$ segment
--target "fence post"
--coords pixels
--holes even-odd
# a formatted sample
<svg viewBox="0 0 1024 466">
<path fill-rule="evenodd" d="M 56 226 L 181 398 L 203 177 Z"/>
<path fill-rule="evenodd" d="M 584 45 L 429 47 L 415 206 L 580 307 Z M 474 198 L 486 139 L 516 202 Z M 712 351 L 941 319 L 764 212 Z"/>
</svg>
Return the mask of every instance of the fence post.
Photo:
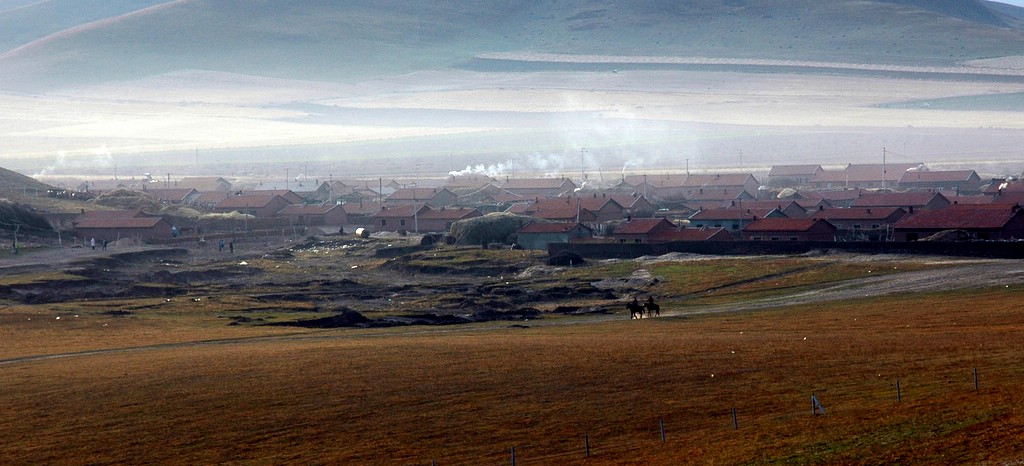
<svg viewBox="0 0 1024 466">
<path fill-rule="evenodd" d="M 738 421 L 736 408 L 732 408 L 732 415 L 734 430 L 738 430 Z"/>
<path fill-rule="evenodd" d="M 975 367 L 973 371 L 974 380 L 974 384 L 976 392 L 980 391 L 979 390 L 979 382 L 978 371 L 976 367 Z"/>
<path fill-rule="evenodd" d="M 516 459 L 515 448 L 513 445 L 511 448 L 511 464 L 512 466 L 516 466 Z"/>
<path fill-rule="evenodd" d="M 589 433 L 585 433 L 585 453 L 586 457 L 590 457 L 590 446 Z"/>
<path fill-rule="evenodd" d="M 897 396 L 897 402 L 901 402 L 901 388 L 900 381 L 898 378 L 896 382 Z"/>
<path fill-rule="evenodd" d="M 666 436 L 664 419 L 662 417 L 660 420 L 660 431 L 661 439 L 662 443 L 666 443 Z"/>
</svg>

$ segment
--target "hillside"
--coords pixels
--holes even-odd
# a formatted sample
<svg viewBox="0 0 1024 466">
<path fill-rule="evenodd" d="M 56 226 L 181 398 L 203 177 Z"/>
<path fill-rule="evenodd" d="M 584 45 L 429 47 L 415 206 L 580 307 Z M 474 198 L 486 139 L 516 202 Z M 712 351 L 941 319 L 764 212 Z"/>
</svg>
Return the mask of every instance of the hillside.
<svg viewBox="0 0 1024 466">
<path fill-rule="evenodd" d="M 19 198 L 28 193 L 32 195 L 37 192 L 44 196 L 48 189 L 52 189 L 52 186 L 45 184 L 25 175 L 0 167 L 0 198 Z"/>
<path fill-rule="evenodd" d="M 1020 54 L 1024 33 L 1014 8 L 978 0 L 790 0 L 716 0 L 633 2 L 578 0 L 503 2 L 492 0 L 468 3 L 351 0 L 347 2 L 282 0 L 271 2 L 184 0 L 161 3 L 155 0 L 85 1 L 50 1 L 4 9 L 29 2 L 9 0 L 0 3 L 0 50 L 0 87 L 17 88 L 64 86 L 153 75 L 181 69 L 202 69 L 286 78 L 351 81 L 379 75 L 456 66 L 481 53 L 517 51 L 597 54 L 702 56 L 912 64 L 949 64 L 967 60 Z"/>
</svg>

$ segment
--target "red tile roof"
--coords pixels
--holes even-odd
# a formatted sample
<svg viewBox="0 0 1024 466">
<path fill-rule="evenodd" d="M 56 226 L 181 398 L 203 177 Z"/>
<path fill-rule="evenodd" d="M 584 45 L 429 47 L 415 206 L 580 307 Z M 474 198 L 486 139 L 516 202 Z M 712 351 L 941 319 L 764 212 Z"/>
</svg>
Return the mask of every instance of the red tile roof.
<svg viewBox="0 0 1024 466">
<path fill-rule="evenodd" d="M 899 179 L 899 183 L 926 183 L 949 182 L 960 182 L 967 181 L 977 176 L 975 170 L 957 170 L 953 171 L 905 171 Z"/>
<path fill-rule="evenodd" d="M 614 235 L 637 234 L 647 234 L 658 229 L 675 229 L 676 225 L 664 218 L 637 218 L 616 227 Z"/>
<path fill-rule="evenodd" d="M 851 203 L 851 207 L 879 207 L 925 206 L 932 202 L 934 198 L 940 197 L 945 201 L 945 197 L 938 193 L 926 192 L 907 192 L 903 193 L 883 192 L 864 192 L 856 199 Z"/>
<path fill-rule="evenodd" d="M 692 220 L 702 221 L 703 220 L 714 220 L 749 219 L 754 217 L 761 218 L 766 217 L 777 209 L 737 209 L 715 209 L 703 210 L 696 213 L 689 217 Z"/>
<path fill-rule="evenodd" d="M 893 215 L 906 212 L 902 208 L 898 207 L 852 207 L 850 208 L 839 208 L 823 209 L 809 214 L 810 218 L 841 221 L 852 220 L 883 220 L 888 218 Z"/>
<path fill-rule="evenodd" d="M 160 217 L 139 217 L 136 218 L 87 219 L 77 223 L 75 228 L 84 229 L 122 228 L 152 228 L 164 220 Z"/>
<path fill-rule="evenodd" d="M 827 222 L 823 220 L 808 218 L 760 218 L 744 228 L 744 232 L 801 232 L 810 230 L 819 222 Z"/>
<path fill-rule="evenodd" d="M 986 229 L 1001 228 L 1016 216 L 1024 214 L 1019 208 L 1004 205 L 1004 209 L 987 208 L 977 209 L 968 209 L 964 208 L 918 211 L 905 217 L 894 225 L 894 228 L 905 229 L 962 229 L 966 230 L 975 229 Z"/>
</svg>

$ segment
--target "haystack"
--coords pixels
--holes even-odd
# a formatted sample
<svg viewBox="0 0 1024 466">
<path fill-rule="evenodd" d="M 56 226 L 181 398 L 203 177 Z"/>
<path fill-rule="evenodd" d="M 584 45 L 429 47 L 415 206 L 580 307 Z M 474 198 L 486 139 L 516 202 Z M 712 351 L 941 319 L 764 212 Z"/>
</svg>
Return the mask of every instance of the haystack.
<svg viewBox="0 0 1024 466">
<path fill-rule="evenodd" d="M 479 217 L 457 221 L 452 225 L 450 232 L 454 239 L 456 244 L 467 245 L 478 245 L 484 242 L 491 243 L 507 243 L 512 235 L 526 224 L 535 220 L 530 217 L 506 213 L 492 213 Z"/>
<path fill-rule="evenodd" d="M 88 202 L 100 205 L 126 210 L 140 210 L 146 213 L 154 214 L 160 211 L 161 206 L 158 200 L 146 192 L 140 191 L 121 189 L 111 191 L 101 194 Z"/>
</svg>

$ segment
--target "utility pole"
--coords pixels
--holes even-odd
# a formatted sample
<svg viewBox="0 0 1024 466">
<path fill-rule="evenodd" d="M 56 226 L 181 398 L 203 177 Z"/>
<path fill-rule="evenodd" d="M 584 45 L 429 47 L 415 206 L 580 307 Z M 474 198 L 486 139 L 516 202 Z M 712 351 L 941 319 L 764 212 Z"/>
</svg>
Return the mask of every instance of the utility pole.
<svg viewBox="0 0 1024 466">
<path fill-rule="evenodd" d="M 883 163 L 882 184 L 882 189 L 885 189 L 886 185 L 887 166 L 886 165 L 886 152 L 887 152 L 885 147 L 883 147 Z"/>
<path fill-rule="evenodd" d="M 584 147 L 580 149 L 581 165 L 581 184 L 586 181 L 585 170 L 585 162 L 586 148 Z"/>
</svg>

